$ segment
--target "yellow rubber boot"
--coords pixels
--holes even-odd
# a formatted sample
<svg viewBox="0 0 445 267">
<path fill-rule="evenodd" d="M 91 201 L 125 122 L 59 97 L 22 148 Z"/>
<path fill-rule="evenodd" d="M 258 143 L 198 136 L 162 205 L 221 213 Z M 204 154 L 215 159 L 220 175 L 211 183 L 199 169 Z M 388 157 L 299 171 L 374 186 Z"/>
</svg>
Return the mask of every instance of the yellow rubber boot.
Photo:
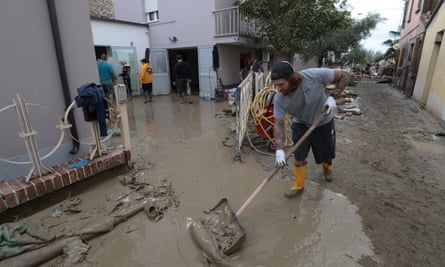
<svg viewBox="0 0 445 267">
<path fill-rule="evenodd" d="M 285 197 L 290 198 L 294 197 L 300 194 L 304 189 L 304 185 L 307 173 L 307 162 L 305 162 L 303 166 L 295 166 L 294 164 L 294 170 L 295 182 L 293 186 L 285 193 Z"/>
<path fill-rule="evenodd" d="M 323 169 L 323 177 L 327 182 L 331 182 L 333 179 L 332 166 L 332 162 L 328 162 L 330 163 L 322 163 Z"/>
</svg>

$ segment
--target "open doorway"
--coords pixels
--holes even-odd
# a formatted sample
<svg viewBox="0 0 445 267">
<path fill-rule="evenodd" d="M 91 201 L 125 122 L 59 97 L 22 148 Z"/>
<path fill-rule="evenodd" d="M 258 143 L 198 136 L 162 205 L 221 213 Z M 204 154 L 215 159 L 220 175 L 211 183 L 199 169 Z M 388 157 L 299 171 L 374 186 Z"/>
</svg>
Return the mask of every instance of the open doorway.
<svg viewBox="0 0 445 267">
<path fill-rule="evenodd" d="M 132 95 L 139 95 L 140 93 L 139 89 L 140 87 L 138 74 L 139 70 L 138 60 L 136 56 L 136 51 L 135 47 L 102 46 L 94 46 L 95 52 L 96 60 L 100 59 L 101 55 L 105 54 L 108 58 L 108 62 L 112 65 L 115 72 L 118 76 L 122 72 L 122 68 L 121 61 L 125 61 L 130 67 L 130 88 L 132 92 Z M 116 83 L 125 83 L 120 76 Z"/>
<path fill-rule="evenodd" d="M 174 74 L 174 66 L 176 62 L 176 55 L 181 53 L 183 60 L 189 63 L 191 72 L 191 78 L 192 80 L 190 85 L 191 87 L 191 95 L 199 95 L 199 74 L 197 48 L 185 48 L 181 49 L 168 49 L 168 56 L 170 71 L 170 77 L 171 81 L 175 81 Z M 176 86 L 173 85 L 172 92 L 177 93 Z"/>
<path fill-rule="evenodd" d="M 111 51 L 109 46 L 96 46 L 94 47 L 95 51 L 95 54 L 96 60 L 100 59 L 101 55 L 104 54 L 108 57 L 111 57 Z"/>
</svg>

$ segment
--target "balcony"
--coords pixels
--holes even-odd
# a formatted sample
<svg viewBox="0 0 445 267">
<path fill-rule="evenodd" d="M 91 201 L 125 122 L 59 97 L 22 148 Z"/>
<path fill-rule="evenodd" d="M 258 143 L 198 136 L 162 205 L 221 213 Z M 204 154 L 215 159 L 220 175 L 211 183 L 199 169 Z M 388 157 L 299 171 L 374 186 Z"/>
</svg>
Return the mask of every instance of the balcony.
<svg viewBox="0 0 445 267">
<path fill-rule="evenodd" d="M 215 37 L 239 36 L 252 37 L 258 37 L 259 28 L 259 24 L 257 20 L 250 18 L 248 14 L 237 6 L 234 7 L 226 8 L 214 11 L 215 19 Z"/>
</svg>

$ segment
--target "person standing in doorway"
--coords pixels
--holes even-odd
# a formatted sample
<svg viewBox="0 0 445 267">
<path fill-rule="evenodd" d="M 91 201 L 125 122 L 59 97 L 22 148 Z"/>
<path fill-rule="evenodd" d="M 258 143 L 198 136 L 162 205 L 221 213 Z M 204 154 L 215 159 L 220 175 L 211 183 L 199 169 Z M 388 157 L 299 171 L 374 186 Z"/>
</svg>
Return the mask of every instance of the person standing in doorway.
<svg viewBox="0 0 445 267">
<path fill-rule="evenodd" d="M 120 63 L 122 67 L 122 70 L 119 76 L 122 77 L 123 83 L 125 84 L 127 93 L 127 96 L 130 101 L 131 97 L 132 99 L 131 77 L 130 79 L 131 72 L 131 68 L 130 65 L 125 61 L 127 60 L 121 60 Z"/>
<path fill-rule="evenodd" d="M 264 71 L 261 65 L 257 60 L 256 56 L 252 56 L 251 59 L 251 63 L 249 65 L 249 70 L 255 72 L 264 72 Z"/>
<path fill-rule="evenodd" d="M 177 92 L 179 99 L 179 100 L 182 104 L 184 101 L 184 97 L 187 93 L 187 89 L 191 80 L 190 66 L 187 62 L 183 61 L 182 55 L 178 54 L 176 57 L 177 62 L 176 63 L 174 67 L 174 71 L 175 83 L 177 88 Z"/>
<path fill-rule="evenodd" d="M 143 58 L 144 59 L 141 59 L 142 66 L 140 74 L 140 81 L 142 85 L 144 99 L 144 103 L 151 102 L 152 100 L 152 94 L 153 86 L 152 88 L 153 76 L 153 70 L 150 64 L 147 59 Z"/>
<path fill-rule="evenodd" d="M 102 54 L 100 59 L 97 63 L 100 81 L 101 84 L 104 91 L 105 96 L 108 98 L 114 94 L 113 86 L 117 79 L 117 75 L 113 67 L 110 63 L 107 62 L 108 59 L 106 54 Z"/>
<path fill-rule="evenodd" d="M 285 154 L 282 141 L 284 130 L 284 117 L 285 113 L 291 115 L 293 120 L 292 125 L 292 137 L 295 144 L 298 141 L 317 119 L 325 108 L 327 108 L 327 115 L 295 152 L 293 171 L 295 178 L 295 183 L 285 194 L 286 197 L 291 198 L 303 192 L 307 170 L 307 163 L 306 159 L 311 148 L 312 150 L 316 164 L 321 164 L 323 169 L 323 178 L 328 182 L 332 181 L 333 177 L 332 168 L 332 161 L 335 157 L 335 144 L 336 136 L 333 111 L 336 107 L 336 102 L 332 95 L 328 97 L 325 93 L 324 85 L 328 83 L 335 83 L 336 87 L 335 94 L 340 95 L 350 81 L 350 75 L 344 71 L 325 68 L 310 68 L 297 72 L 295 71 L 290 63 L 286 61 L 281 61 L 272 68 L 271 73 L 271 79 L 273 84 L 278 91 L 274 99 L 274 143 L 276 147 L 276 154 L 275 165 L 283 168 L 286 164 Z"/>
</svg>

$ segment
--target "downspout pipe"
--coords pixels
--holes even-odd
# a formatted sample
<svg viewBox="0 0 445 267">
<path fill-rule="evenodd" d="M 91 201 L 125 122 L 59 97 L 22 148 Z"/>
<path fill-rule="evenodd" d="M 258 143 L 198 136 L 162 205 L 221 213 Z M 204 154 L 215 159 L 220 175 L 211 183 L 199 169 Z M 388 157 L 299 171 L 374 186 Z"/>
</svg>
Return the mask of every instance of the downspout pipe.
<svg viewBox="0 0 445 267">
<path fill-rule="evenodd" d="M 61 81 L 65 105 L 65 111 L 71 103 L 72 99 L 69 88 L 67 74 L 62 45 L 55 4 L 55 0 L 47 0 L 47 4 L 49 13 L 50 21 L 53 37 L 57 60 L 58 66 L 59 74 Z M 76 123 L 73 111 L 68 114 L 68 120 L 72 126 L 70 129 L 72 137 L 73 147 L 69 154 L 76 154 L 79 150 L 79 137 Z"/>
</svg>

